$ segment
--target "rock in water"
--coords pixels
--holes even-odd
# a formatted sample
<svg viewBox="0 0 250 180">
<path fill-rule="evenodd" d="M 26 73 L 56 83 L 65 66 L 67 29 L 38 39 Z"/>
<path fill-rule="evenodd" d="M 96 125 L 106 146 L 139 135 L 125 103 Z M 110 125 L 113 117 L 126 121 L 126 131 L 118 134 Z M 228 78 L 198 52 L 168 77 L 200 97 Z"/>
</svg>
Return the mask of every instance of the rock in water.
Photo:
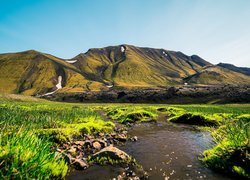
<svg viewBox="0 0 250 180">
<path fill-rule="evenodd" d="M 137 136 L 135 136 L 129 139 L 132 141 L 138 141 L 138 137 Z"/>
<path fill-rule="evenodd" d="M 115 147 L 111 146 L 107 146 L 109 147 L 104 148 L 100 151 L 94 154 L 91 158 L 93 161 L 98 163 L 97 161 L 101 159 L 104 160 L 102 163 L 110 163 L 109 160 L 114 160 L 114 162 L 125 163 L 130 163 L 132 159 L 128 154 Z M 106 162 L 105 161 L 106 160 Z"/>
<path fill-rule="evenodd" d="M 79 170 L 83 170 L 87 168 L 88 166 L 88 164 L 82 160 L 80 159 L 76 159 L 73 164 L 73 165 L 75 168 L 75 169 Z"/>
</svg>

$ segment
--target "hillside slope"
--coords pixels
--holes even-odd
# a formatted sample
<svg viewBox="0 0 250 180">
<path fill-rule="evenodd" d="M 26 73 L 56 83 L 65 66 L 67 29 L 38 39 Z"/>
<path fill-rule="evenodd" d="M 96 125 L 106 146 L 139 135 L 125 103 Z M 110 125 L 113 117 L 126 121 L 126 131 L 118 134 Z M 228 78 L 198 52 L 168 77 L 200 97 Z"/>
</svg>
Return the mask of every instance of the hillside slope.
<svg viewBox="0 0 250 180">
<path fill-rule="evenodd" d="M 32 50 L 23 52 L 0 54 L 0 93 L 11 93 L 42 96 L 57 93 L 64 93 L 107 90 L 114 89 L 156 88 L 177 85 L 182 85 L 183 83 L 208 85 L 223 84 L 249 84 L 250 80 L 250 76 L 240 72 L 236 72 L 227 68 L 215 66 L 196 55 L 188 56 L 180 52 L 171 51 L 162 49 L 145 48 L 128 45 L 121 45 L 117 46 L 111 46 L 103 48 L 96 48 L 88 50 L 86 53 L 82 53 L 71 59 L 66 60 L 47 54 Z"/>
<path fill-rule="evenodd" d="M 244 67 L 239 67 L 235 66 L 232 64 L 223 63 L 220 63 L 216 65 L 230 70 L 244 74 L 250 76 L 250 68 Z"/>
<path fill-rule="evenodd" d="M 203 69 L 206 66 L 211 64 L 197 56 L 188 56 L 180 52 L 168 51 L 163 49 L 141 48 L 129 45 L 122 45 L 118 46 L 112 46 L 104 48 L 95 49 L 91 49 L 84 54 L 80 54 L 73 59 L 78 61 L 74 64 L 90 78 L 93 80 L 108 84 L 112 84 L 129 88 L 134 87 L 145 87 L 164 86 L 177 84 L 181 83 L 183 78 L 196 73 Z"/>
<path fill-rule="evenodd" d="M 243 74 L 229 70 L 228 69 L 217 66 L 211 66 L 206 68 L 205 68 L 201 71 L 195 74 L 188 77 L 184 78 L 184 81 L 189 83 L 192 84 L 213 85 L 232 84 L 249 84 L 250 82 L 250 76 L 247 76 Z"/>
<path fill-rule="evenodd" d="M 81 88 L 81 90 L 87 89 L 86 85 L 89 81 L 85 78 L 77 68 L 71 64 L 63 60 L 50 55 L 31 50 L 23 52 L 17 53 L 0 54 L 0 93 L 12 93 L 30 95 L 41 95 L 45 94 L 49 92 L 53 92 L 62 88 L 66 88 L 70 91 L 74 91 L 73 88 Z"/>
</svg>

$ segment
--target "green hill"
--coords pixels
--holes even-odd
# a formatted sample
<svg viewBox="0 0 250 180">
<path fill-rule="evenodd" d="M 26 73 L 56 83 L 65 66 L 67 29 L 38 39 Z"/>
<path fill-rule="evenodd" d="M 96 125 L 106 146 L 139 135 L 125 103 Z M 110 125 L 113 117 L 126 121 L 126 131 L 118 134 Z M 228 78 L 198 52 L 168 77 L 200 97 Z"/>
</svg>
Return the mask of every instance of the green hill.
<svg viewBox="0 0 250 180">
<path fill-rule="evenodd" d="M 47 54 L 31 50 L 23 52 L 0 54 L 0 93 L 12 93 L 30 95 L 42 95 L 55 92 L 60 93 L 108 90 L 111 88 L 123 88 L 127 89 L 138 88 L 152 88 L 176 85 L 180 85 L 186 82 L 193 84 L 249 84 L 250 80 L 250 76 L 221 67 L 215 66 L 196 55 L 188 56 L 180 52 L 171 51 L 162 49 L 144 48 L 127 45 L 121 45 L 102 48 L 89 49 L 86 53 L 82 53 L 71 59 L 66 60 Z"/>
</svg>

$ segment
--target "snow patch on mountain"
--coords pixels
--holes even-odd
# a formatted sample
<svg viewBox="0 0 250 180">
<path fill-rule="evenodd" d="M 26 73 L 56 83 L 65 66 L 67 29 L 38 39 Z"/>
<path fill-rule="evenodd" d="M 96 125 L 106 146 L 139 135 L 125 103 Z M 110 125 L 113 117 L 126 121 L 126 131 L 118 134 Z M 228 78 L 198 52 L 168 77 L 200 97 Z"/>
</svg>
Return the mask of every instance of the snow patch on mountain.
<svg viewBox="0 0 250 180">
<path fill-rule="evenodd" d="M 76 62 L 78 61 L 76 60 L 67 60 L 66 62 L 70 63 L 71 64 L 75 63 Z"/>
<path fill-rule="evenodd" d="M 161 52 L 164 54 L 162 55 L 168 56 L 168 55 L 165 51 Z"/>
<path fill-rule="evenodd" d="M 123 46 L 121 46 L 121 52 L 125 52 L 125 47 Z"/>
<path fill-rule="evenodd" d="M 40 97 L 51 95 L 53 94 L 58 90 L 62 88 L 62 76 L 58 76 L 58 84 L 57 82 L 56 87 L 57 89 L 51 92 L 45 93 L 47 94 L 39 95 L 37 96 Z"/>
</svg>

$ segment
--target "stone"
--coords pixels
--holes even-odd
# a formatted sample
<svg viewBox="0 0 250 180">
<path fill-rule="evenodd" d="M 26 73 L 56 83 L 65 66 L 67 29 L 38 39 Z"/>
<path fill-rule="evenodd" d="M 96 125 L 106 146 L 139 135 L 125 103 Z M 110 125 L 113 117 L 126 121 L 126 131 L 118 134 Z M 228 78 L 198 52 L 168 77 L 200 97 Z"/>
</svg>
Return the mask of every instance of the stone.
<svg viewBox="0 0 250 180">
<path fill-rule="evenodd" d="M 83 146 L 85 142 L 83 141 L 75 141 L 74 144 L 77 145 Z"/>
<path fill-rule="evenodd" d="M 105 134 L 102 132 L 100 132 L 99 135 L 101 137 L 103 137 Z"/>
<path fill-rule="evenodd" d="M 102 149 L 101 148 L 101 144 L 99 142 L 95 141 L 93 144 L 93 148 L 97 149 L 98 150 Z"/>
<path fill-rule="evenodd" d="M 69 164 L 70 164 L 74 163 L 75 159 L 74 157 L 73 157 L 69 154 L 63 154 L 65 161 Z"/>
<path fill-rule="evenodd" d="M 93 160 L 97 159 L 98 157 L 99 159 L 104 157 L 105 158 L 109 158 L 113 160 L 117 160 L 121 162 L 128 163 L 131 161 L 131 157 L 128 154 L 121 150 L 113 146 L 109 146 L 102 149 L 102 150 L 94 154 L 91 158 Z"/>
<path fill-rule="evenodd" d="M 137 136 L 135 136 L 129 139 L 132 141 L 138 141 L 138 137 Z"/>
<path fill-rule="evenodd" d="M 70 148 L 69 147 L 69 145 L 65 143 L 64 145 L 63 143 L 63 148 L 66 149 Z"/>
<path fill-rule="evenodd" d="M 86 135 L 86 138 L 89 139 L 89 140 L 94 138 L 94 136 L 90 135 Z"/>
<path fill-rule="evenodd" d="M 75 169 L 79 170 L 83 170 L 87 168 L 88 168 L 88 164 L 84 161 L 80 159 L 76 159 L 72 165 L 76 168 Z"/>
<path fill-rule="evenodd" d="M 99 141 L 103 148 L 108 146 L 107 142 L 106 142 L 102 140 L 100 141 Z"/>
<path fill-rule="evenodd" d="M 88 147 L 92 146 L 92 144 L 90 140 L 86 140 L 84 143 L 84 147 Z"/>
<path fill-rule="evenodd" d="M 124 134 L 119 134 L 114 138 L 119 141 L 123 141 L 123 142 L 127 140 L 127 136 Z"/>
<path fill-rule="evenodd" d="M 106 147 L 107 145 L 107 141 L 106 143 L 107 139 L 106 141 L 101 139 L 97 139 L 95 140 L 101 144 L 101 147 Z"/>
<path fill-rule="evenodd" d="M 56 151 L 60 153 L 63 151 L 59 148 L 57 148 Z"/>
<path fill-rule="evenodd" d="M 69 153 L 72 155 L 76 153 L 77 151 L 78 150 L 74 147 L 72 147 L 68 150 L 68 154 Z"/>
</svg>

